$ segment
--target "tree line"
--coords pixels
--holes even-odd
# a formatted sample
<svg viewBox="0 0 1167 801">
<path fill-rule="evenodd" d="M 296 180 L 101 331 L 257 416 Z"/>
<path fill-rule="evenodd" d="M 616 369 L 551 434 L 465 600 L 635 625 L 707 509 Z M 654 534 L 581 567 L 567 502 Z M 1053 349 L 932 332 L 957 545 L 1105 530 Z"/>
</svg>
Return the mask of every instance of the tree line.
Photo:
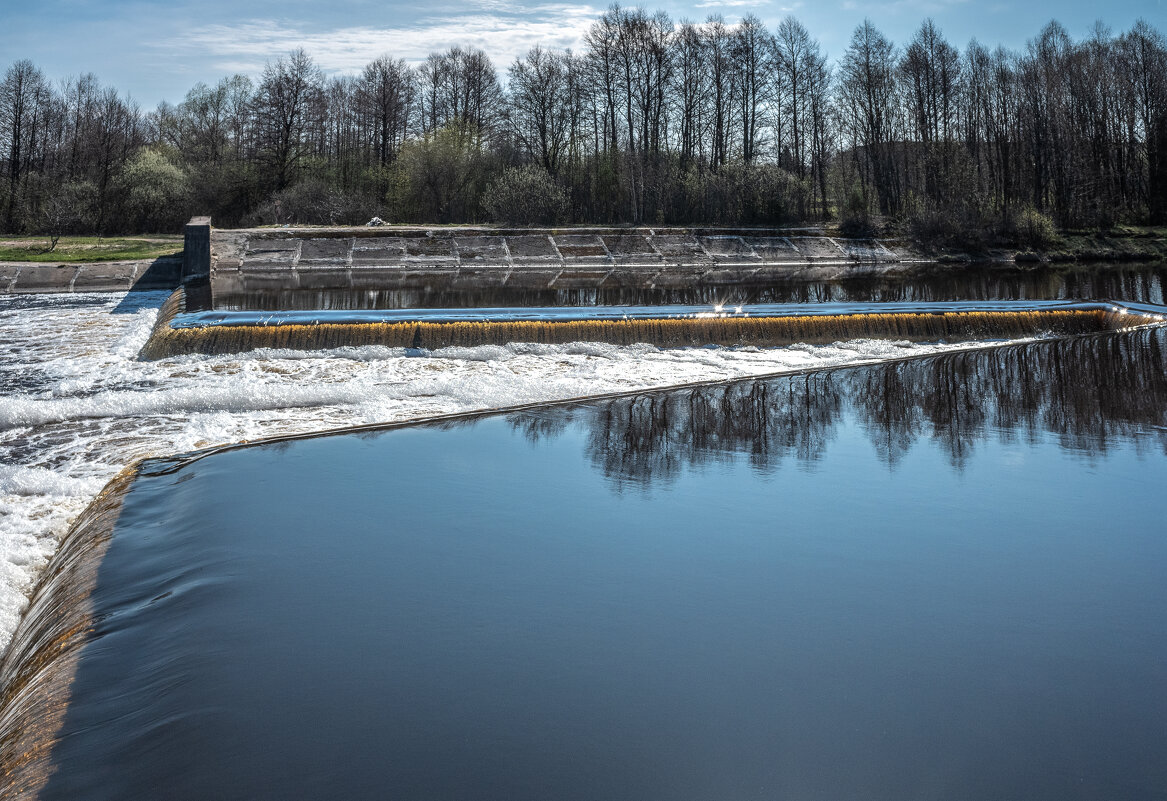
<svg viewBox="0 0 1167 801">
<path fill-rule="evenodd" d="M 268 63 L 259 77 L 236 75 L 192 88 L 181 103 L 145 111 L 91 74 L 53 83 L 29 60 L 8 66 L 0 91 L 0 228 L 9 233 L 174 231 L 191 213 L 210 213 L 218 224 L 361 223 L 376 215 L 388 221 L 773 225 L 833 219 L 857 233 L 876 225 L 899 226 L 938 241 L 1038 240 L 1057 227 L 1107 227 L 1119 222 L 1167 222 L 1167 39 L 1145 20 L 1118 35 L 1101 25 L 1076 42 L 1057 21 L 1049 23 L 1020 52 L 972 41 L 961 51 L 929 19 L 899 47 L 868 20 L 857 26 L 845 51 L 834 63 L 797 18 L 787 17 L 772 31 L 753 15 L 731 25 L 716 15 L 699 24 L 614 4 L 590 26 L 580 53 L 535 47 L 500 74 L 485 52 L 458 46 L 414 64 L 385 55 L 358 73 L 328 78 L 307 52 L 297 50 Z"/>
</svg>

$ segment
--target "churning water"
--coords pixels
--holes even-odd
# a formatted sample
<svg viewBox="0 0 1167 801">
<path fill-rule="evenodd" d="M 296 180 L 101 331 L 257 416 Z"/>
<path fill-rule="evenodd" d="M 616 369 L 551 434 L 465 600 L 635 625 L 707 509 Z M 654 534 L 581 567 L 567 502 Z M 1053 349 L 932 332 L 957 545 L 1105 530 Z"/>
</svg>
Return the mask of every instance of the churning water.
<svg viewBox="0 0 1167 801">
<path fill-rule="evenodd" d="M 951 349 L 947 346 L 865 340 L 830 345 L 764 349 L 710 348 L 667 350 L 654 347 L 587 344 L 552 346 L 524 344 L 421 351 L 376 347 L 342 349 L 325 352 L 261 351 L 231 356 L 187 356 L 153 362 L 138 361 L 137 354 L 148 337 L 166 293 L 132 293 L 128 295 L 0 296 L 0 652 L 5 648 L 26 603 L 26 595 L 71 522 L 117 471 L 138 458 L 173 454 L 207 446 L 271 436 L 422 417 L 437 414 L 691 382 L 866 362 Z"/>
</svg>

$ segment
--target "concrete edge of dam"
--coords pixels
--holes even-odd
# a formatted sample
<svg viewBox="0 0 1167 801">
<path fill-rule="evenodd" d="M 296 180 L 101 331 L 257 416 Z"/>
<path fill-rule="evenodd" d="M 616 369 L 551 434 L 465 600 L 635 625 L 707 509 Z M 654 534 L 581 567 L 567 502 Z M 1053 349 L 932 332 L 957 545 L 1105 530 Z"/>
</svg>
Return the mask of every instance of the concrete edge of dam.
<svg viewBox="0 0 1167 801">
<path fill-rule="evenodd" d="M 0 262 L 0 294 L 64 293 L 140 291 L 173 289 L 180 283 L 182 274 L 182 258 L 170 256 L 155 259 L 63 264 L 24 262 Z"/>
</svg>

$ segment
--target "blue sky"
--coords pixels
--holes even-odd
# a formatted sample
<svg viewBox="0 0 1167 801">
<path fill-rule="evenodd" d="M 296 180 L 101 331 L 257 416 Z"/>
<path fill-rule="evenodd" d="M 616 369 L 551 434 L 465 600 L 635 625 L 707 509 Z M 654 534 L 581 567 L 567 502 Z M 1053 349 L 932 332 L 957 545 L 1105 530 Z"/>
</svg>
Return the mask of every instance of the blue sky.
<svg viewBox="0 0 1167 801">
<path fill-rule="evenodd" d="M 422 3 L 343 0 L 0 0 L 0 69 L 20 58 L 30 58 L 54 79 L 90 71 L 150 109 L 162 99 L 177 103 L 196 81 L 211 83 L 233 72 L 257 75 L 266 60 L 303 45 L 328 73 L 352 72 L 384 52 L 413 61 L 457 43 L 484 48 L 501 70 L 536 43 L 571 48 L 607 2 L 573 3 L 556 0 L 432 0 Z M 1068 0 L 1058 3 L 973 2 L 968 0 L 671 0 L 645 4 L 649 10 L 665 10 L 675 19 L 701 20 L 715 12 L 732 22 L 751 12 L 772 26 L 789 13 L 796 15 L 834 58 L 843 51 L 854 27 L 867 16 L 897 43 L 906 40 L 925 17 L 933 17 L 950 40 L 962 47 L 970 38 L 1020 49 L 1051 17 L 1060 20 L 1076 38 L 1087 35 L 1096 20 L 1123 31 L 1141 16 L 1167 34 L 1167 8 L 1162 0 Z"/>
</svg>

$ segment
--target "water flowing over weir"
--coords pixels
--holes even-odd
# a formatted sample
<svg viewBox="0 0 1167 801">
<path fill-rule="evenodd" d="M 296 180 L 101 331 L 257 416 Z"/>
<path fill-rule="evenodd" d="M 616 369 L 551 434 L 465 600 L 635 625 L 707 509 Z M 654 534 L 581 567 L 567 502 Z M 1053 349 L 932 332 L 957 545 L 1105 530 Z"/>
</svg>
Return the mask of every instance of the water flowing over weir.
<svg viewBox="0 0 1167 801">
<path fill-rule="evenodd" d="M 248 446 L 148 462 L 111 485 L 62 544 L 0 669 L 8 687 L 0 714 L 0 798 L 110 799 L 164 794 L 172 799 L 290 797 L 503 799 L 855 797 L 893 799 L 920 793 L 953 799 L 1163 797 L 1165 602 L 1159 488 L 1167 473 L 1167 332 L 1157 327 L 770 378 L 445 419 L 437 423 Z"/>
<path fill-rule="evenodd" d="M 225 311 L 187 313 L 183 290 L 179 290 L 167 303 L 141 356 L 150 360 L 192 353 L 223 354 L 266 348 L 314 350 L 359 346 L 418 348 L 466 347 L 524 342 L 554 344 L 587 341 L 625 345 L 641 343 L 664 347 L 705 346 L 779 346 L 800 343 L 819 344 L 858 338 L 883 338 L 915 341 L 1001 339 L 1047 335 L 1062 336 L 1161 324 L 1166 318 L 1158 307 L 1129 308 L 1112 303 L 1041 302 L 982 304 L 959 303 L 909 304 L 852 304 L 833 309 L 820 304 L 798 307 L 785 304 L 742 306 L 732 309 L 684 306 L 366 311 L 257 312 Z"/>
<path fill-rule="evenodd" d="M 91 636 L 95 613 L 90 597 L 125 495 L 136 477 L 136 469 L 126 469 L 109 483 L 75 523 L 47 569 L 42 574 L 21 624 L 20 633 L 9 645 L 0 666 L 0 798 L 34 798 L 49 778 L 49 752 L 63 723 L 81 647 Z"/>
</svg>

